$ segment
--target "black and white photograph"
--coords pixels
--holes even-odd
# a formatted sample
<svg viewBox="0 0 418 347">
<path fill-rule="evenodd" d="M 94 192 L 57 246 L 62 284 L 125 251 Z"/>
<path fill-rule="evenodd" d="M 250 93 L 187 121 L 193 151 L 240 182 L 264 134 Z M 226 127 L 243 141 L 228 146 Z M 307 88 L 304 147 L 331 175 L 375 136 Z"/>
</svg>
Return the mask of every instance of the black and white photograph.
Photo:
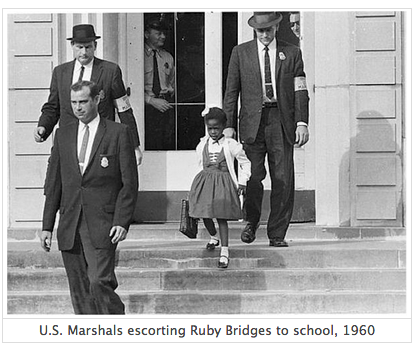
<svg viewBox="0 0 418 347">
<path fill-rule="evenodd" d="M 49 342 L 72 335 L 111 335 L 117 343 L 116 335 L 149 338 L 148 343 L 170 335 L 170 342 L 231 342 L 280 342 L 280 335 L 286 335 L 286 342 L 315 342 L 317 336 L 323 342 L 355 342 L 382 342 L 384 332 L 372 324 L 350 321 L 330 324 L 320 321 L 281 328 L 272 317 L 355 318 L 411 318 L 411 146 L 410 101 L 411 8 L 309 9 L 305 8 L 234 9 L 3 9 L 3 103 L 4 133 L 3 210 L 3 320 L 21 317 L 37 321 L 35 342 Z M 171 324 L 124 326 L 116 325 L 130 318 L 151 319 L 165 317 Z M 43 324 L 38 318 L 69 318 L 74 324 L 59 323 Z M 405 336 L 392 336 L 395 342 L 410 342 L 412 331 L 405 327 Z M 266 317 L 265 328 L 242 321 Z M 219 331 L 204 320 L 215 322 L 219 316 Z M 185 318 L 188 326 L 182 328 L 176 317 Z"/>
</svg>

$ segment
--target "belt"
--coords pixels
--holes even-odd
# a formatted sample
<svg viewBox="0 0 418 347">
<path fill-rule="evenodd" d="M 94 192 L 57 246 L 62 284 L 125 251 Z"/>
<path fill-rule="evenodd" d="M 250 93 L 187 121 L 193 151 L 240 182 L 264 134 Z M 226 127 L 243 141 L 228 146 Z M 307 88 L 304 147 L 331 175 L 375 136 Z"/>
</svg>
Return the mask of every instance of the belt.
<svg viewBox="0 0 418 347">
<path fill-rule="evenodd" d="M 278 103 L 276 102 L 264 102 L 262 107 L 265 108 L 276 108 L 278 107 Z"/>
</svg>

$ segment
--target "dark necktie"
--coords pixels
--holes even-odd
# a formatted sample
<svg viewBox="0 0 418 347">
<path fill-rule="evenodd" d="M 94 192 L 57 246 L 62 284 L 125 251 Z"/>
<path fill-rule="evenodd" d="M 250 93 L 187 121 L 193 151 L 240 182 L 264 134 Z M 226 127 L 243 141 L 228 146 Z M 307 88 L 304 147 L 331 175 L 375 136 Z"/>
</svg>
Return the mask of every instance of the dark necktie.
<svg viewBox="0 0 418 347">
<path fill-rule="evenodd" d="M 157 97 L 158 98 L 160 94 L 161 88 L 159 76 L 159 73 L 157 59 L 157 50 L 154 49 L 153 52 L 154 52 L 153 59 L 153 85 L 152 90 L 156 98 Z"/>
<path fill-rule="evenodd" d="M 83 174 L 84 170 L 86 151 L 89 138 L 89 129 L 88 125 L 85 125 L 85 132 L 83 138 L 81 147 L 80 152 L 78 157 L 79 161 L 79 165 L 81 173 Z"/>
<path fill-rule="evenodd" d="M 83 76 L 85 67 L 83 66 L 81 66 L 80 73 L 78 80 L 78 82 L 82 81 Z"/>
<path fill-rule="evenodd" d="M 266 94 L 267 98 L 272 99 L 274 95 L 273 90 L 271 77 L 271 73 L 270 60 L 268 52 L 268 48 L 267 46 L 264 48 L 265 52 L 265 86 Z"/>
</svg>

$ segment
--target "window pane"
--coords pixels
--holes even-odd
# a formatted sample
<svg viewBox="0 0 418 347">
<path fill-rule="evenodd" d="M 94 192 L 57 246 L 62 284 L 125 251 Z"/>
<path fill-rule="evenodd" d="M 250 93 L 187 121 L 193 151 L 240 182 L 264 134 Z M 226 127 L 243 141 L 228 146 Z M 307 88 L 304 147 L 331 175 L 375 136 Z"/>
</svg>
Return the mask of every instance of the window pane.
<svg viewBox="0 0 418 347">
<path fill-rule="evenodd" d="M 176 24 L 176 44 L 177 90 L 177 102 L 182 103 L 205 103 L 204 50 L 204 13 L 178 13 Z"/>
<path fill-rule="evenodd" d="M 224 96 L 226 85 L 227 76 L 230 57 L 233 49 L 238 43 L 238 12 L 223 12 L 222 15 L 222 96 Z"/>
<path fill-rule="evenodd" d="M 174 59 L 175 78 L 173 84 L 174 93 L 162 96 L 173 106 L 172 110 L 161 113 L 149 104 L 145 106 L 145 150 L 185 150 L 194 149 L 200 139 L 204 134 L 204 124 L 200 114 L 205 106 L 205 76 L 204 47 L 204 13 L 145 13 L 144 18 L 146 23 L 156 18 L 164 23 L 166 28 L 165 35 L 164 50 L 170 54 Z M 150 85 L 154 85 L 152 60 L 149 53 L 145 58 L 145 79 L 148 83 L 148 90 L 152 90 Z M 163 61 L 160 69 L 164 67 L 168 77 L 170 64 Z M 160 79 L 166 76 L 160 73 Z"/>
<path fill-rule="evenodd" d="M 175 101 L 175 72 L 174 27 L 174 14 L 154 13 L 148 13 L 144 15 L 145 24 L 152 23 L 149 30 L 145 30 L 144 72 L 145 90 L 145 150 L 175 150 L 175 126 L 176 122 L 175 107 L 166 111 L 162 110 L 161 103 L 165 100 L 173 105 Z M 155 74 L 156 65 L 159 73 Z M 146 102 L 150 99 L 149 103 Z"/>
<path fill-rule="evenodd" d="M 190 150 L 195 149 L 201 137 L 205 136 L 205 129 L 204 120 L 201 113 L 205 107 L 204 105 L 197 105 L 195 106 L 178 106 L 177 110 L 178 114 L 177 148 L 180 150 Z"/>
</svg>

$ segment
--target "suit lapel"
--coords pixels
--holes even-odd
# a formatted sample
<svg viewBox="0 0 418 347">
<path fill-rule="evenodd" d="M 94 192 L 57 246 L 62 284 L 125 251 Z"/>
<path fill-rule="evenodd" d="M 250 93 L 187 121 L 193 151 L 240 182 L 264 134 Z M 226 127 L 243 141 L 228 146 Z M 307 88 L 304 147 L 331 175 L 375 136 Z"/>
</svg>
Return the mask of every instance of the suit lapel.
<svg viewBox="0 0 418 347">
<path fill-rule="evenodd" d="M 72 165 L 76 167 L 77 171 L 81 174 L 79 167 L 78 159 L 77 146 L 78 126 L 78 122 L 76 122 L 65 127 L 65 132 L 62 132 L 62 135 L 65 139 L 65 146 L 64 151 L 66 151 Z"/>
<path fill-rule="evenodd" d="M 258 53 L 258 48 L 256 39 L 252 40 L 252 44 L 249 48 L 247 54 L 249 58 L 249 64 L 252 70 L 256 80 L 260 88 L 262 85 L 261 71 Z"/>
<path fill-rule="evenodd" d="M 68 64 L 66 70 L 64 71 L 63 78 L 63 85 L 62 87 L 64 91 L 65 95 L 68 95 L 68 101 L 70 105 L 70 88 L 73 83 L 72 82 L 75 64 L 75 60 L 73 60 L 71 64 Z"/>
<path fill-rule="evenodd" d="M 96 82 L 94 83 L 98 84 L 103 70 L 102 67 L 102 60 L 99 59 L 95 57 L 93 62 L 93 66 L 91 78 L 91 81 Z"/>
<path fill-rule="evenodd" d="M 280 70 L 282 64 L 282 60 L 280 58 L 280 53 L 284 52 L 283 51 L 283 46 L 280 46 L 278 41 L 276 41 L 277 43 L 276 48 L 277 46 L 276 53 L 276 67 L 275 76 L 277 82 Z M 278 85 L 276 81 L 276 88 L 277 86 Z"/>
<path fill-rule="evenodd" d="M 90 154 L 89 161 L 85 170 L 84 173 L 85 175 L 89 168 L 98 149 L 101 142 L 106 131 L 106 123 L 104 119 L 100 118 L 100 120 L 95 137 L 93 141 L 92 149 Z"/>
</svg>

